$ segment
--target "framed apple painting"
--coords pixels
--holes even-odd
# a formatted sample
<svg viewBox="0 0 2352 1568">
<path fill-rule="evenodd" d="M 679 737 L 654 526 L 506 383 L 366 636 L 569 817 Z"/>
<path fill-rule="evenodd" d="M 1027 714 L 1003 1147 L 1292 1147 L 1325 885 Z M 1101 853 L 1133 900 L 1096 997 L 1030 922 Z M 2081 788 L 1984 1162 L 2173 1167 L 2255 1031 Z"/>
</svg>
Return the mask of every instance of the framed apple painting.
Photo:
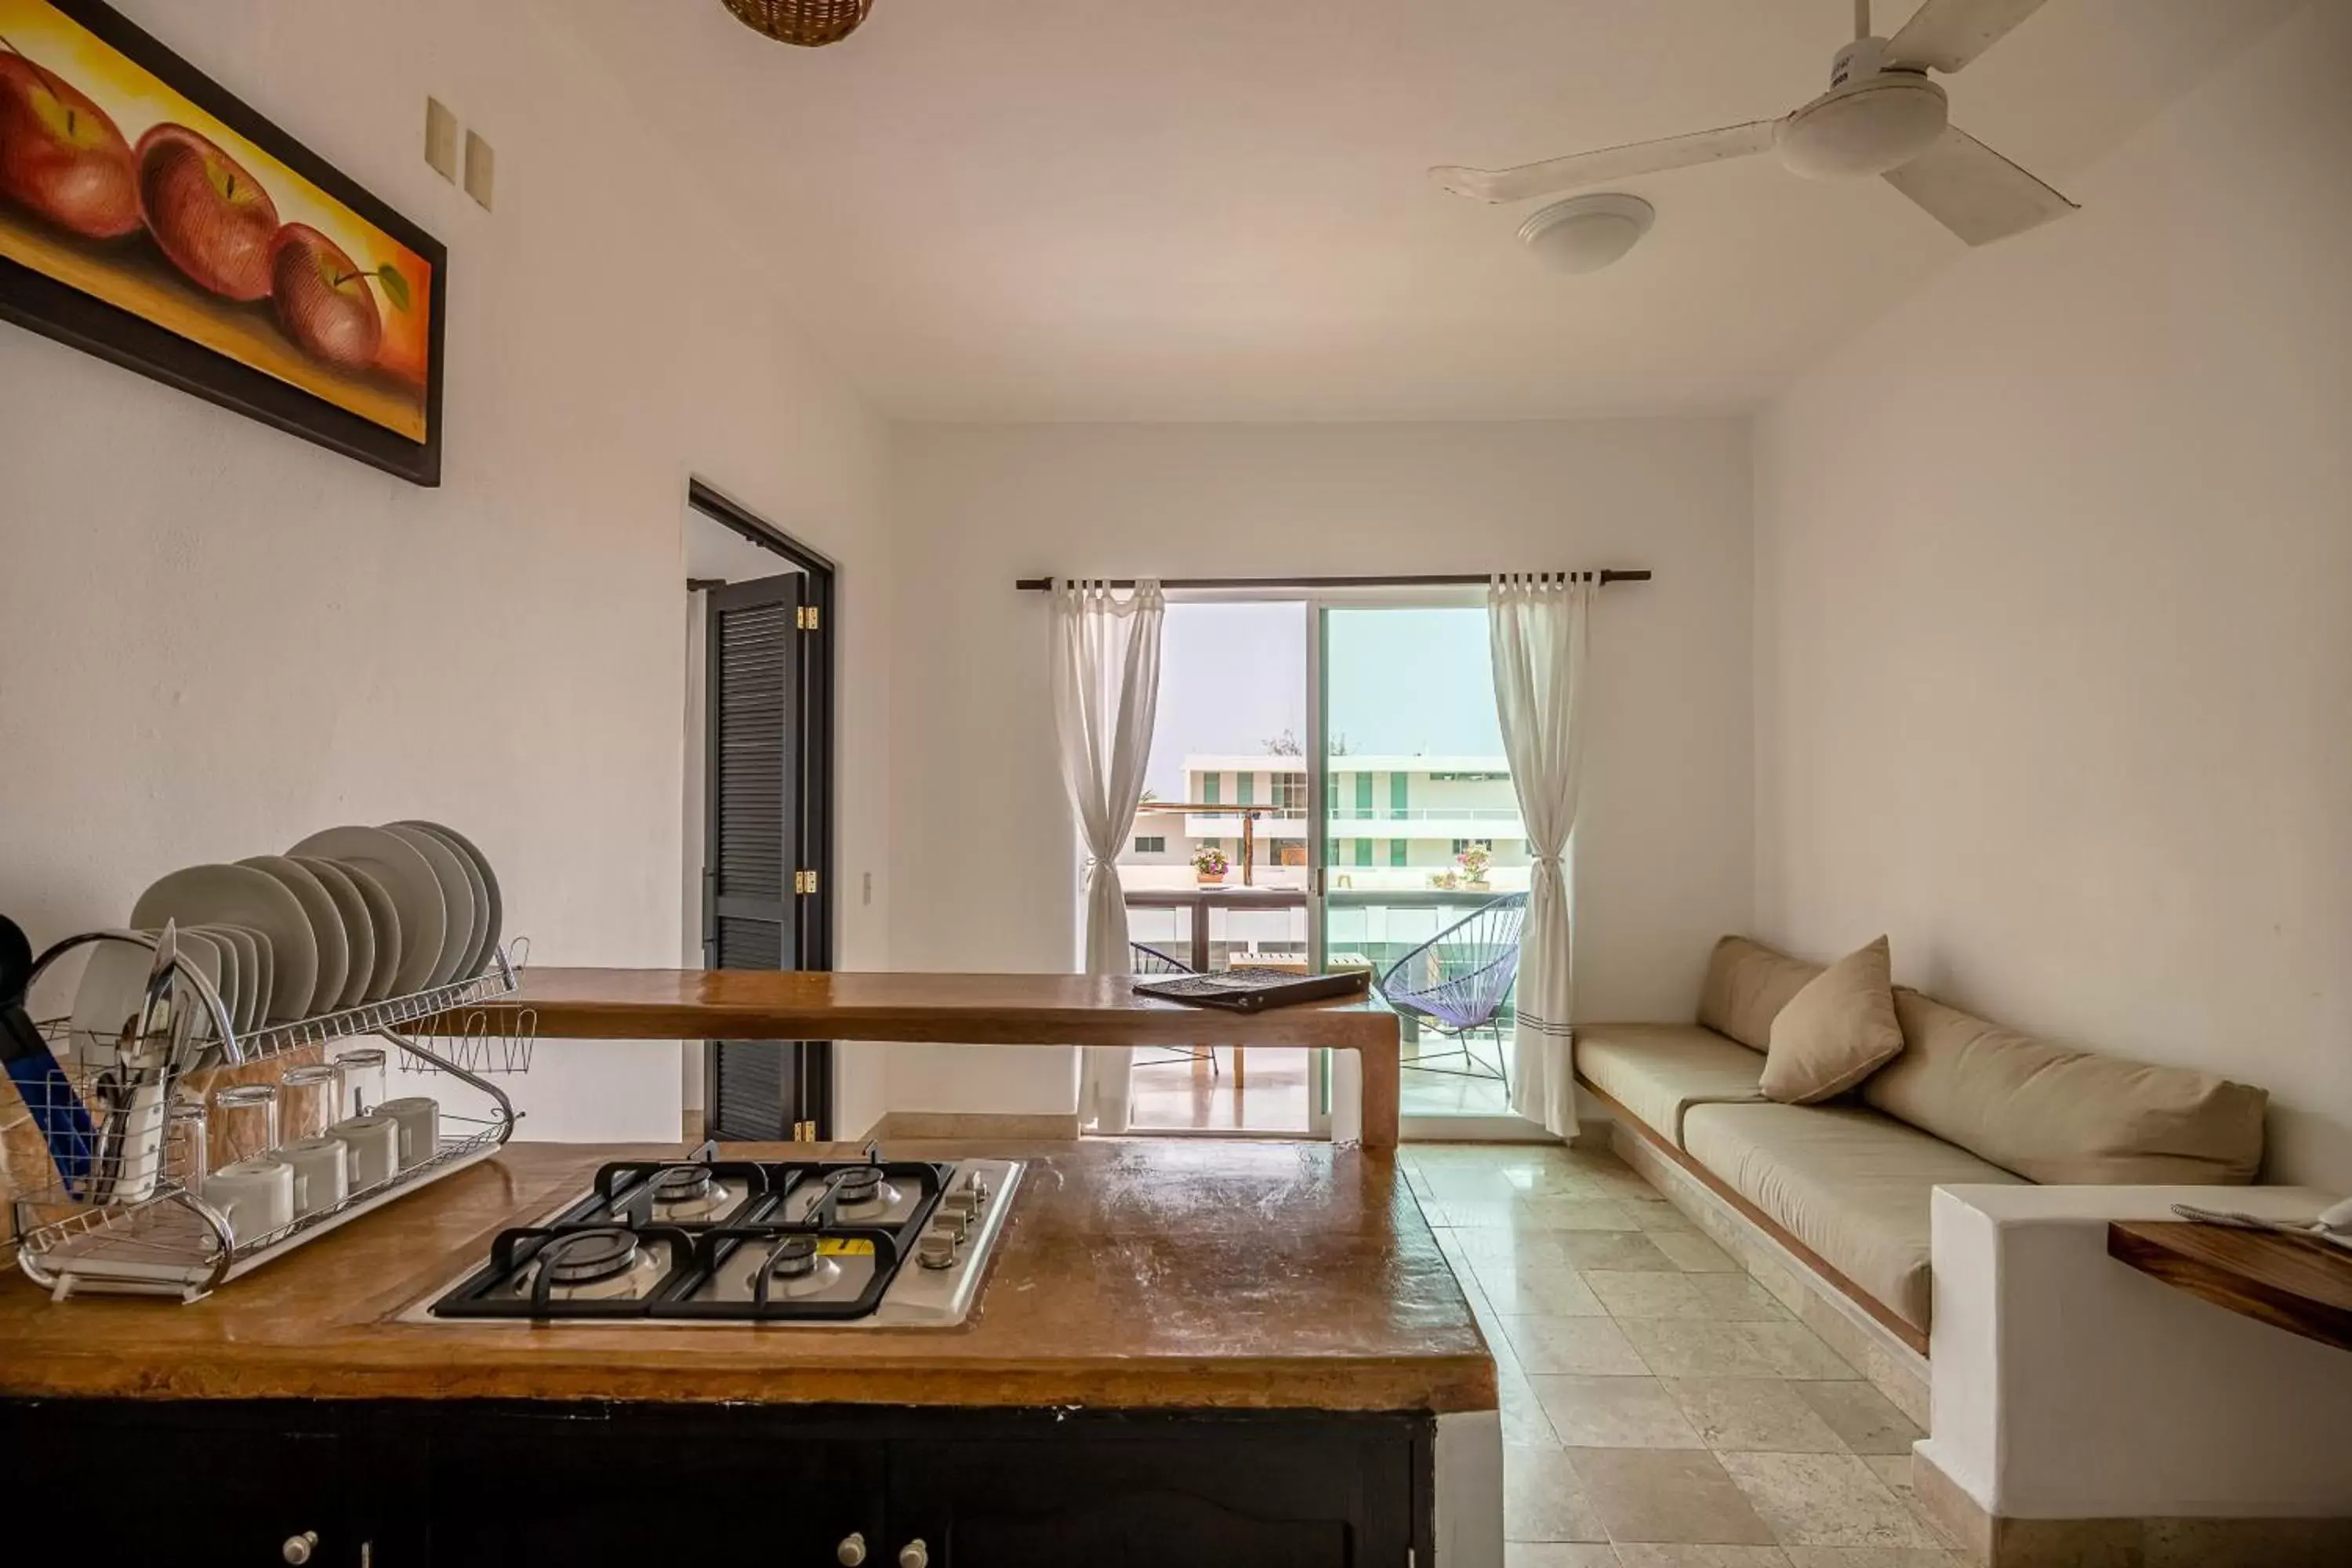
<svg viewBox="0 0 2352 1568">
<path fill-rule="evenodd" d="M 0 0 L 0 316 L 424 485 L 440 482 L 446 248 L 106 5 L 93 0 Z"/>
</svg>

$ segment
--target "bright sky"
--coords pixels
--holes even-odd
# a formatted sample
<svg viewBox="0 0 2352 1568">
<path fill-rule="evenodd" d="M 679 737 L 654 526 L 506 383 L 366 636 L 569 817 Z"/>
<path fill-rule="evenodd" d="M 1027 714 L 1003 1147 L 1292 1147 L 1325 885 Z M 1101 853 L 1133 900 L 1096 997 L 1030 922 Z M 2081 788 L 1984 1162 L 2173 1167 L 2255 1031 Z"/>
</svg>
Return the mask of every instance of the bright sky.
<svg viewBox="0 0 2352 1568">
<path fill-rule="evenodd" d="M 1342 609 L 1332 611 L 1328 666 L 1330 728 L 1355 753 L 1502 755 L 1502 742 L 1493 704 L 1486 612 L 1481 607 L 1439 609 Z M 1190 753 L 1255 753 L 1286 730 L 1304 741 L 1309 704 L 1306 686 L 1307 607 L 1299 603 L 1171 604 L 1164 627 L 1157 727 L 1146 785 L 1163 800 L 1181 799 L 1183 758 Z"/>
</svg>

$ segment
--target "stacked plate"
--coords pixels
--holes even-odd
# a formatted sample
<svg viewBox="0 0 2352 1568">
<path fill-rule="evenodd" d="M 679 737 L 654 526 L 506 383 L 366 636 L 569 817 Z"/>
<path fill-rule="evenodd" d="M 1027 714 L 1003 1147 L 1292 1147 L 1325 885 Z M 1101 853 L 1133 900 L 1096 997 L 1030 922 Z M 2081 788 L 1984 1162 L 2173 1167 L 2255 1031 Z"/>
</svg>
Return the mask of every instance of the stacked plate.
<svg viewBox="0 0 2352 1568">
<path fill-rule="evenodd" d="M 488 968 L 501 935 L 503 902 L 490 863 L 466 837 L 435 823 L 404 820 L 378 827 L 343 826 L 311 835 L 286 853 L 176 870 L 147 889 L 131 910 L 130 928 L 151 933 L 175 921 L 181 952 L 212 980 L 237 1032 L 326 1014 L 472 979 Z M 84 1055 L 110 1055 L 125 1019 L 135 1014 L 151 960 L 146 951 L 119 942 L 96 944 L 77 996 L 72 1026 Z"/>
</svg>

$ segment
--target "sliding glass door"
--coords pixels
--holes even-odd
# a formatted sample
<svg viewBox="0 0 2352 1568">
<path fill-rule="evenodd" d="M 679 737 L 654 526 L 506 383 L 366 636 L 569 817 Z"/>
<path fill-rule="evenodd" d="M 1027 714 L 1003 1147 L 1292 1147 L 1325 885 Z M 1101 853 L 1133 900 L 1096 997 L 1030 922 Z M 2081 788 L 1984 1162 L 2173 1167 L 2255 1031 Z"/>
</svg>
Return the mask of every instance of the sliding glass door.
<svg viewBox="0 0 2352 1568">
<path fill-rule="evenodd" d="M 1136 968 L 1161 973 L 1256 966 L 1303 973 L 1361 967 L 1379 978 L 1378 994 L 1403 1017 L 1402 1108 L 1407 1136 L 1465 1138 L 1541 1134 L 1511 1112 L 1517 938 L 1529 879 L 1527 843 L 1496 715 L 1483 595 L 1458 590 L 1402 599 L 1392 594 L 1171 602 L 1163 633 L 1160 689 L 1144 800 L 1120 858 Z M 1353 1068 L 1324 1051 L 1218 1048 L 1212 1053 L 1147 1050 L 1137 1054 L 1130 1124 L 1138 1131 L 1323 1135 L 1330 1129 L 1331 1074 Z"/>
<path fill-rule="evenodd" d="M 1367 967 L 1403 1020 L 1402 1109 L 1408 1137 L 1510 1136 L 1540 1131 L 1511 1112 L 1508 1088 L 1514 1073 L 1517 943 L 1529 879 L 1529 855 L 1494 705 L 1486 610 L 1474 596 L 1430 600 L 1337 600 L 1317 604 L 1313 669 L 1317 700 L 1317 888 L 1310 922 L 1320 968 Z"/>
<path fill-rule="evenodd" d="M 1308 733 L 1311 727 L 1308 607 L 1297 598 L 1270 601 L 1171 601 L 1163 627 L 1160 687 L 1144 799 L 1119 861 L 1136 968 L 1160 973 L 1255 967 L 1302 973 L 1310 972 Z M 1325 1052 L 1302 1049 L 1216 1047 L 1138 1050 L 1132 1078 L 1129 1126 L 1138 1132 L 1321 1134 L 1328 1129 Z"/>
</svg>

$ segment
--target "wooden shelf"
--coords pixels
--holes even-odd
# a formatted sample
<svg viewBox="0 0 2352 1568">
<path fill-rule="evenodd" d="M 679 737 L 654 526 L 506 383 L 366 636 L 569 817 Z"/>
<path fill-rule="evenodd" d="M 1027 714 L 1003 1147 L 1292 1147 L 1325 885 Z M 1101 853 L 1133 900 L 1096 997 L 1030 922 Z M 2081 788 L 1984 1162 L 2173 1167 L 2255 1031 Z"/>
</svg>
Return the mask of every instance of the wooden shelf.
<svg viewBox="0 0 2352 1568">
<path fill-rule="evenodd" d="M 2352 1253 L 2330 1244 L 2196 1222 L 2111 1222 L 2106 1247 L 2111 1256 L 2145 1273 L 2229 1310 L 2339 1349 L 2352 1350 Z"/>
<path fill-rule="evenodd" d="M 1399 1021 L 1394 1014 L 1364 997 L 1312 1003 L 1246 1015 L 1136 995 L 1129 976 L 619 969 L 532 967 L 514 993 L 453 1012 L 425 1026 L 427 1032 L 464 1034 L 469 1019 L 487 1014 L 493 1030 L 520 1030 L 527 1012 L 539 1038 L 909 1041 L 989 1046 L 1226 1046 L 1349 1049 L 1358 1052 L 1362 1065 L 1362 1139 L 1367 1149 L 1391 1149 L 1397 1145 L 1401 1062 Z"/>
</svg>

